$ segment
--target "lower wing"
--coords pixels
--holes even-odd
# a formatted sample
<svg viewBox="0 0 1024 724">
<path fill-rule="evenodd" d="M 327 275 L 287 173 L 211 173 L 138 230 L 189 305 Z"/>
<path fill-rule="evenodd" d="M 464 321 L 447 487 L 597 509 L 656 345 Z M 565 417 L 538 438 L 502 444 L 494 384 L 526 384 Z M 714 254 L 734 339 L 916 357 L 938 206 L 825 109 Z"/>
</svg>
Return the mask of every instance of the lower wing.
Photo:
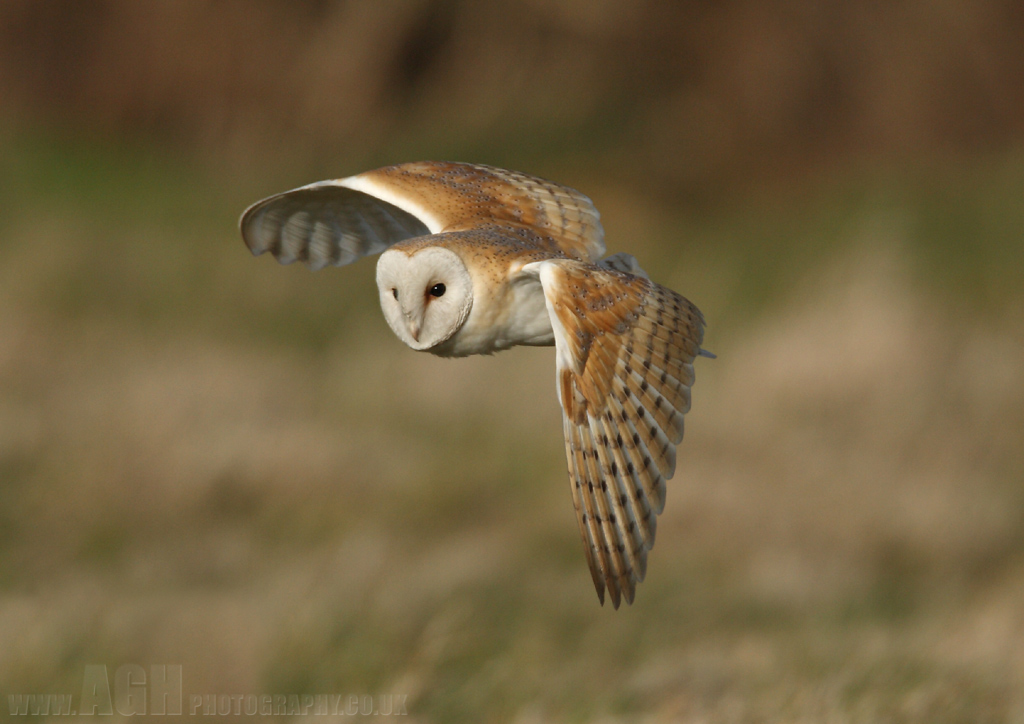
<svg viewBox="0 0 1024 724">
<path fill-rule="evenodd" d="M 640 276 L 573 260 L 556 259 L 528 264 L 522 271 L 539 276 L 555 335 L 558 385 L 573 500 L 591 574 L 602 605 L 606 587 L 616 609 L 622 597 L 631 604 L 637 583 L 645 577 L 647 553 L 655 543 L 656 517 L 665 507 L 665 483 L 674 473 L 676 447 L 683 438 L 683 415 L 689 410 L 694 379 L 693 359 L 700 354 L 705 322 L 699 310 L 683 297 Z"/>
</svg>

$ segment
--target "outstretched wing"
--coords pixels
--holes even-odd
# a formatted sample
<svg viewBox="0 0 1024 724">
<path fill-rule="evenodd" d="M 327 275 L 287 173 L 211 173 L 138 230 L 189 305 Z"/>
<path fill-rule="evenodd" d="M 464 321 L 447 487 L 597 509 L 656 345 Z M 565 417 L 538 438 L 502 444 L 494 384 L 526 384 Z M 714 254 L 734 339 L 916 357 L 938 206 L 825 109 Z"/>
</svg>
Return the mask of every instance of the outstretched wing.
<svg viewBox="0 0 1024 724">
<path fill-rule="evenodd" d="M 316 270 L 328 265 L 343 266 L 369 254 L 380 253 L 392 245 L 405 239 L 431 233 L 422 219 L 392 203 L 343 185 L 352 179 L 342 179 L 337 181 L 323 181 L 269 197 L 248 208 L 241 217 L 240 226 L 244 241 L 255 256 L 268 251 L 283 265 L 302 260 L 312 269 Z"/>
<path fill-rule="evenodd" d="M 282 264 L 300 260 L 317 270 L 329 264 L 340 266 L 412 237 L 445 232 L 494 227 L 511 230 L 516 237 L 549 252 L 594 262 L 604 253 L 603 232 L 596 209 L 587 197 L 570 188 L 521 173 L 478 165 L 443 162 L 418 162 L 386 167 L 341 179 L 318 182 L 266 198 L 244 211 L 240 223 L 243 239 L 255 255 L 270 251 Z"/>
<path fill-rule="evenodd" d="M 602 604 L 606 587 L 616 609 L 622 597 L 631 604 L 637 583 L 645 577 L 647 553 L 655 543 L 656 517 L 665 506 L 665 481 L 674 475 L 676 447 L 683 437 L 683 416 L 690 408 L 690 388 L 694 380 L 693 360 L 701 351 L 704 321 L 700 311 L 683 297 L 644 278 L 571 260 L 550 260 L 527 265 L 523 271 L 539 275 L 555 334 L 558 390 L 562 408 L 568 466 L 574 504 L 589 566 Z"/>
</svg>

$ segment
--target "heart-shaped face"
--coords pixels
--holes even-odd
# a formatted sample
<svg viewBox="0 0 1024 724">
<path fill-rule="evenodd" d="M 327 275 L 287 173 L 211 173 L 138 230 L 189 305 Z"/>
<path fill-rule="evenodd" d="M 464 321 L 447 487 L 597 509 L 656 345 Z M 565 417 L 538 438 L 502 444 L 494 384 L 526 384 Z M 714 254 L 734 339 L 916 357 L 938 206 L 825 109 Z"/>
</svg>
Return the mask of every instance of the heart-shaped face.
<svg viewBox="0 0 1024 724">
<path fill-rule="evenodd" d="M 441 247 L 426 247 L 409 252 L 397 247 L 382 253 L 377 266 L 377 281 L 383 313 L 392 330 L 402 341 L 415 350 L 427 350 L 447 340 L 459 330 L 465 321 L 472 306 L 473 292 L 470 275 L 462 260 L 454 251 Z"/>
</svg>

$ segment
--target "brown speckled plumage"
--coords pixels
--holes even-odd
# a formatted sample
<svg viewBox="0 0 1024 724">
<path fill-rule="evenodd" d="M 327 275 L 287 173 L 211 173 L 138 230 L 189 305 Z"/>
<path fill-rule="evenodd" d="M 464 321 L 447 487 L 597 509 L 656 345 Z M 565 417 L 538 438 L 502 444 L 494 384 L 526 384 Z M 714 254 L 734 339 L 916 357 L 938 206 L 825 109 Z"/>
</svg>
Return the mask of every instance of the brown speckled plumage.
<svg viewBox="0 0 1024 724">
<path fill-rule="evenodd" d="M 648 280 L 630 255 L 617 255 L 601 261 L 605 249 L 600 217 L 589 198 L 570 188 L 520 173 L 478 165 L 442 162 L 420 162 L 387 167 L 344 179 L 316 183 L 265 199 L 249 208 L 241 219 L 242 236 L 255 255 L 269 250 L 282 264 L 301 259 L 313 268 L 346 264 L 364 255 L 391 249 L 415 260 L 423 250 L 441 248 L 454 252 L 472 278 L 471 310 L 454 334 L 427 350 L 442 355 L 489 353 L 520 344 L 555 344 L 557 355 L 557 378 L 573 501 L 591 574 L 602 604 L 607 590 L 614 606 L 633 601 L 636 584 L 645 577 L 647 558 L 655 539 L 656 517 L 665 506 L 666 482 L 674 474 L 676 448 L 683 436 L 683 415 L 689 410 L 694 358 L 701 354 L 704 320 L 699 310 L 682 296 Z"/>
<path fill-rule="evenodd" d="M 492 227 L 500 230 L 503 235 L 551 253 L 596 262 L 604 252 L 603 236 L 598 213 L 589 199 L 573 189 L 548 181 L 517 172 L 485 166 L 445 162 L 420 162 L 387 167 L 362 174 L 367 180 L 388 186 L 418 206 L 429 208 L 446 225 L 438 231 L 457 231 Z"/>
<path fill-rule="evenodd" d="M 620 272 L 593 268 L 580 262 L 560 262 L 552 271 L 553 283 L 544 287 L 550 306 L 565 329 L 564 340 L 572 364 L 559 368 L 559 385 L 573 498 L 595 586 L 602 601 L 606 586 L 616 608 L 621 597 L 632 603 L 636 583 L 644 579 L 647 555 L 655 540 L 656 518 L 665 505 L 665 481 L 675 473 L 675 448 L 683 438 L 683 416 L 690 408 L 690 387 L 694 381 L 693 361 L 700 349 L 705 321 L 697 308 L 679 295 L 642 278 Z"/>
<path fill-rule="evenodd" d="M 509 256 L 518 252 L 538 252 L 596 262 L 604 252 L 603 233 L 598 213 L 589 199 L 571 188 L 520 173 L 485 166 L 446 162 L 419 162 L 385 167 L 344 179 L 320 182 L 264 199 L 247 209 L 240 222 L 245 241 L 255 255 L 270 251 L 282 264 L 302 260 L 314 269 L 347 264 L 362 256 L 379 252 L 403 240 L 442 232 L 489 231 L 495 253 Z"/>
</svg>

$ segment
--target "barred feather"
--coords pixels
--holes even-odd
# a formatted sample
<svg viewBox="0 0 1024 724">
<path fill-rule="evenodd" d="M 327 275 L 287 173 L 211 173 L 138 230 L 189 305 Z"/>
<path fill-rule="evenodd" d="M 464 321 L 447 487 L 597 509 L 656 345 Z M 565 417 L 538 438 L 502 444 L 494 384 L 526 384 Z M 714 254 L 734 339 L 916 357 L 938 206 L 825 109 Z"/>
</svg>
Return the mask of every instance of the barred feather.
<svg viewBox="0 0 1024 724">
<path fill-rule="evenodd" d="M 555 334 L 569 473 L 581 532 L 594 583 L 602 603 L 606 588 L 614 606 L 634 600 L 635 586 L 645 577 L 648 551 L 654 546 L 657 515 L 665 508 L 666 482 L 675 473 L 676 449 L 684 433 L 683 416 L 690 408 L 694 358 L 699 354 L 705 321 L 697 308 L 681 296 L 642 277 L 572 260 L 548 260 L 530 266 L 542 283 Z"/>
<path fill-rule="evenodd" d="M 456 254 L 474 276 L 473 313 L 451 338 L 428 348 L 435 354 L 455 356 L 493 352 L 517 344 L 550 344 L 553 336 L 557 355 L 557 376 L 572 497 L 589 568 L 602 605 L 607 592 L 616 609 L 623 599 L 632 604 L 637 583 L 643 580 L 666 497 L 666 482 L 676 471 L 676 447 L 684 436 L 684 414 L 690 409 L 695 357 L 701 353 L 704 320 L 695 306 L 676 293 L 651 282 L 632 256 L 620 253 L 601 260 L 605 249 L 599 214 L 588 197 L 565 186 L 517 172 L 472 164 L 424 162 L 391 166 L 340 179 L 319 182 L 264 199 L 245 211 L 240 221 L 243 238 L 254 255 L 270 252 L 281 264 L 302 261 L 314 269 L 343 265 L 393 247 L 411 258 L 425 248 L 442 247 Z M 538 305 L 536 279 L 542 287 L 547 319 Z"/>
<path fill-rule="evenodd" d="M 522 173 L 480 165 L 443 162 L 416 162 L 386 167 L 345 178 L 318 182 L 260 200 L 245 211 L 239 221 L 244 241 L 255 256 L 268 251 L 283 265 L 301 260 L 314 269 L 348 264 L 366 255 L 378 253 L 406 239 L 448 231 L 493 228 L 526 232 L 533 246 L 554 255 L 595 262 L 604 252 L 603 232 L 598 213 L 589 198 L 574 189 Z"/>
<path fill-rule="evenodd" d="M 244 213 L 240 222 L 243 239 L 255 256 L 269 251 L 282 265 L 301 260 L 314 270 L 329 265 L 342 266 L 369 254 L 375 254 L 402 240 L 429 233 L 425 224 L 411 214 L 378 198 L 340 185 L 336 182 L 320 182 L 270 197 L 254 204 Z"/>
</svg>

